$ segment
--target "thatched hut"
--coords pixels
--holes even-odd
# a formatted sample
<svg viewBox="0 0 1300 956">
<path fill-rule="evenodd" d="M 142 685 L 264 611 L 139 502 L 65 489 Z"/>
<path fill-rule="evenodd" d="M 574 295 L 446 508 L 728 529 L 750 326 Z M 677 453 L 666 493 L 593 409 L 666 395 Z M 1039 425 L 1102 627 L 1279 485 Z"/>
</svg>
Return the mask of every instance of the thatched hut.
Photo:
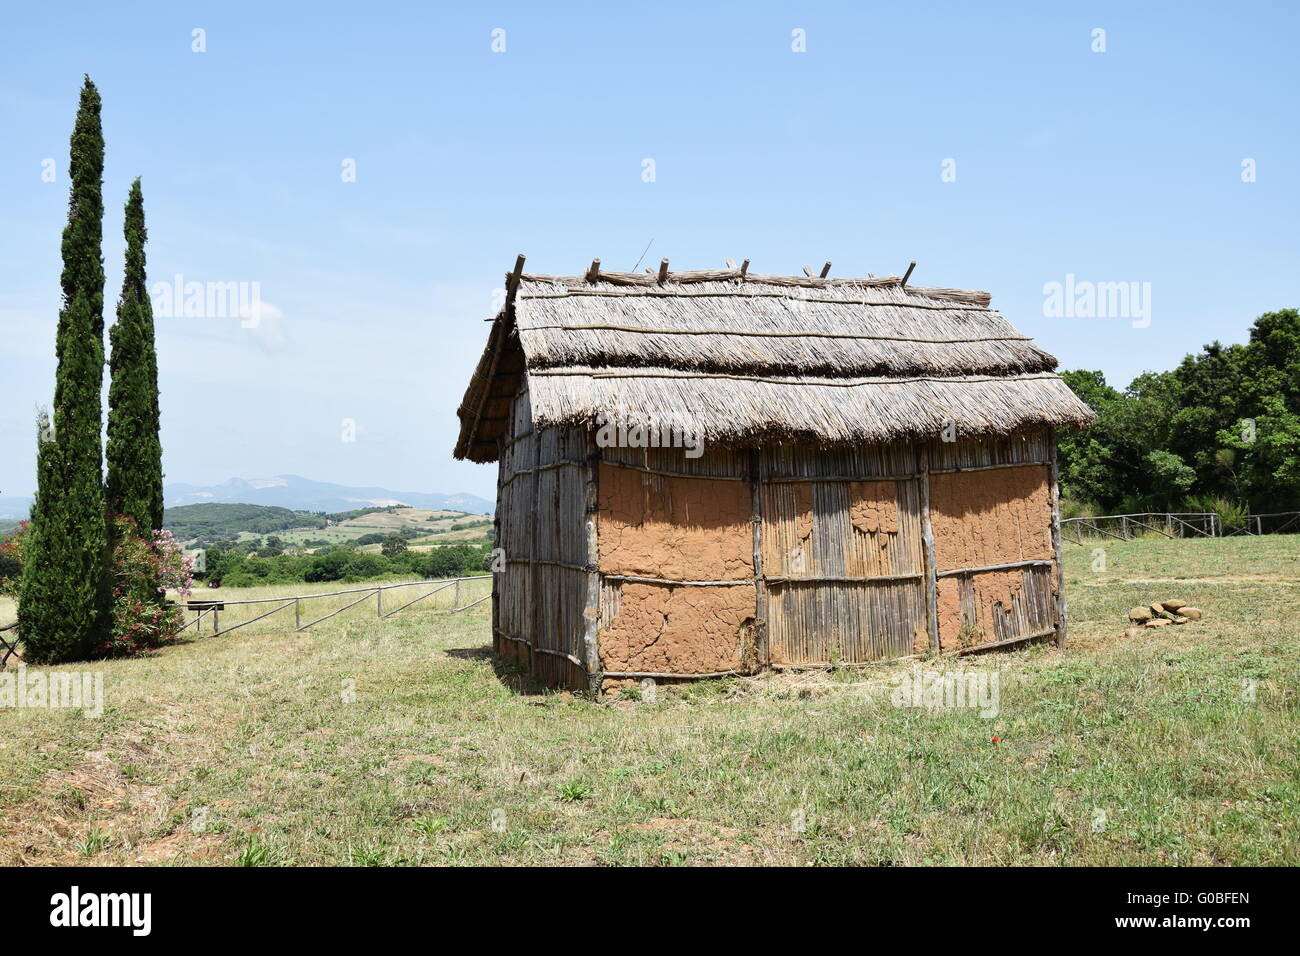
<svg viewBox="0 0 1300 956">
<path fill-rule="evenodd" d="M 907 285 L 908 276 L 858 279 L 795 276 L 751 275 L 747 266 L 714 271 L 605 273 L 596 261 L 582 277 L 524 275 L 520 256 L 461 407 L 456 458 L 499 463 L 496 541 L 504 554 L 492 600 L 497 654 L 553 685 L 597 689 L 640 678 L 689 678 L 895 658 L 928 651 L 963 650 L 1065 636 L 1066 610 L 1061 573 L 1054 427 L 1089 424 L 1093 415 L 1053 371 L 1057 362 L 990 308 L 988 293 Z"/>
</svg>

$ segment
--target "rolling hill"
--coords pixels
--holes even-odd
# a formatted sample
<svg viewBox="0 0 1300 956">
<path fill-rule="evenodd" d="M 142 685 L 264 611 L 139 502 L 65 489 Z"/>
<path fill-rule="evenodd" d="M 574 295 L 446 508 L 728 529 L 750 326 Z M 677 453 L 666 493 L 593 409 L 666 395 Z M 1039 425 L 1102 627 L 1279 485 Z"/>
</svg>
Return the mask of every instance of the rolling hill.
<svg viewBox="0 0 1300 956">
<path fill-rule="evenodd" d="M 268 478 L 253 479 L 233 478 L 215 486 L 200 486 L 178 483 L 165 485 L 165 504 L 170 507 L 202 503 L 236 503 L 279 507 L 299 511 L 337 513 L 361 508 L 403 505 L 417 508 L 487 514 L 493 511 L 493 502 L 468 493 L 451 494 L 395 491 L 380 487 L 357 487 L 318 481 L 292 475 L 281 475 Z"/>
<path fill-rule="evenodd" d="M 193 546 L 208 546 L 221 540 L 245 540 L 275 536 L 285 547 L 311 549 L 328 545 L 355 544 L 366 550 L 379 551 L 382 538 L 395 534 L 403 538 L 416 550 L 467 541 L 481 541 L 491 533 L 492 518 L 451 509 L 422 509 L 399 506 L 373 507 L 331 513 L 294 510 L 280 507 L 226 502 L 211 502 L 166 508 L 163 525 L 179 540 Z"/>
</svg>

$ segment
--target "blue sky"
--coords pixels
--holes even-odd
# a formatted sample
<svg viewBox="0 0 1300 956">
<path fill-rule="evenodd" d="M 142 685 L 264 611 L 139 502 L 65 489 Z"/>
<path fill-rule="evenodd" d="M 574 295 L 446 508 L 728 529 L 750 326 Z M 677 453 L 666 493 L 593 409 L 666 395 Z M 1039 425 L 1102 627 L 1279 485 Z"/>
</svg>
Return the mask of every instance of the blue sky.
<svg viewBox="0 0 1300 956">
<path fill-rule="evenodd" d="M 135 3 L 127 14 L 103 4 L 9 5 L 0 26 L 0 492 L 26 495 L 33 489 L 33 411 L 51 400 L 68 143 L 82 73 L 90 73 L 104 97 L 107 307 L 110 322 L 121 274 L 121 207 L 133 176 L 144 177 L 151 281 L 260 282 L 264 321 L 252 330 L 235 318 L 158 318 L 166 479 L 193 483 L 290 473 L 336 482 L 492 496 L 495 468 L 451 461 L 456 407 L 484 340 L 493 294 L 519 251 L 532 271 L 578 273 L 597 255 L 607 268 L 630 269 L 652 239 L 646 262 L 700 269 L 750 257 L 754 271 L 790 273 L 831 259 L 835 276 L 897 273 L 917 259 L 913 284 L 988 289 L 1004 315 L 1070 367 L 1100 368 L 1119 386 L 1144 369 L 1166 369 L 1210 340 L 1241 341 L 1259 312 L 1300 305 L 1299 6 L 1293 3 L 807 4 L 542 4 L 319 3 L 297 10 L 227 0 L 221 3 Z M 1044 285 L 1072 274 L 1080 281 L 1149 283 L 1151 320 L 1045 316 Z M 55 183 L 42 182 L 43 159 L 55 158 Z M 505 30 L 505 53 L 492 52 L 492 30 Z M 1254 160 L 1257 181 L 1242 182 L 1242 160 Z M 192 52 L 193 29 L 203 29 L 207 52 Z M 343 182 L 343 160 L 356 160 L 356 182 Z M 655 182 L 642 181 L 643 159 L 655 160 Z M 342 441 L 344 419 L 356 422 L 356 442 Z M 806 53 L 792 51 L 793 30 L 804 30 Z M 1105 52 L 1093 52 L 1095 28 L 1105 30 Z M 955 160 L 955 182 L 940 177 L 946 159 Z"/>
</svg>

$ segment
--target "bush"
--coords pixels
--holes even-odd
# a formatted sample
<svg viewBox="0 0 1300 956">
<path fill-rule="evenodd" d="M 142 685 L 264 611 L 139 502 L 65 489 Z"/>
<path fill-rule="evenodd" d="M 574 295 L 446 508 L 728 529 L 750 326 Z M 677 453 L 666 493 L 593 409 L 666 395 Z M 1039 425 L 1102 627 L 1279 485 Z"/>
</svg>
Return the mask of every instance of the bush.
<svg viewBox="0 0 1300 956">
<path fill-rule="evenodd" d="M 166 591 L 173 588 L 182 595 L 189 595 L 192 584 L 192 563 L 169 531 L 155 531 L 148 540 L 138 532 L 133 519 L 119 515 L 110 517 L 110 526 L 114 543 L 110 572 L 112 581 L 112 626 L 108 638 L 93 653 L 100 657 L 135 656 L 173 641 L 184 623 L 181 607 L 167 602 Z"/>
<path fill-rule="evenodd" d="M 1237 503 L 1223 497 L 1202 496 L 1190 499 L 1189 506 L 1193 511 L 1210 512 L 1217 514 L 1222 533 L 1227 534 L 1246 527 L 1249 508 L 1245 503 Z"/>
<path fill-rule="evenodd" d="M 1094 517 L 1100 513 L 1096 505 L 1089 502 L 1063 497 L 1060 501 L 1060 516 L 1062 520 L 1084 517 Z"/>
</svg>

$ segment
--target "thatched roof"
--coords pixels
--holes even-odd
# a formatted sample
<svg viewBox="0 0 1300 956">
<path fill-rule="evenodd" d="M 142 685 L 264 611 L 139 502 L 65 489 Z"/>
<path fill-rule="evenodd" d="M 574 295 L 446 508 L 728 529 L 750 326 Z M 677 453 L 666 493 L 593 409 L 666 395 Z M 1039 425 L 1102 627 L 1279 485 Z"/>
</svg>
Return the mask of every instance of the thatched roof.
<svg viewBox="0 0 1300 956">
<path fill-rule="evenodd" d="M 987 292 L 911 287 L 899 276 L 859 279 L 756 275 L 741 269 L 643 274 L 602 272 L 596 262 L 586 276 L 556 277 L 521 273 L 522 257 L 507 281 L 507 303 L 492 323 L 488 344 L 459 410 L 462 425 L 455 455 L 477 461 L 495 461 L 511 400 L 527 374 L 533 418 L 541 425 L 609 422 L 631 426 L 651 424 L 701 433 L 707 441 L 742 442 L 768 437 L 824 443 L 879 442 L 936 435 L 951 420 L 959 435 L 998 434 L 1044 425 L 1089 425 L 1094 415 L 1053 372 L 1058 363 L 991 308 Z"/>
</svg>

